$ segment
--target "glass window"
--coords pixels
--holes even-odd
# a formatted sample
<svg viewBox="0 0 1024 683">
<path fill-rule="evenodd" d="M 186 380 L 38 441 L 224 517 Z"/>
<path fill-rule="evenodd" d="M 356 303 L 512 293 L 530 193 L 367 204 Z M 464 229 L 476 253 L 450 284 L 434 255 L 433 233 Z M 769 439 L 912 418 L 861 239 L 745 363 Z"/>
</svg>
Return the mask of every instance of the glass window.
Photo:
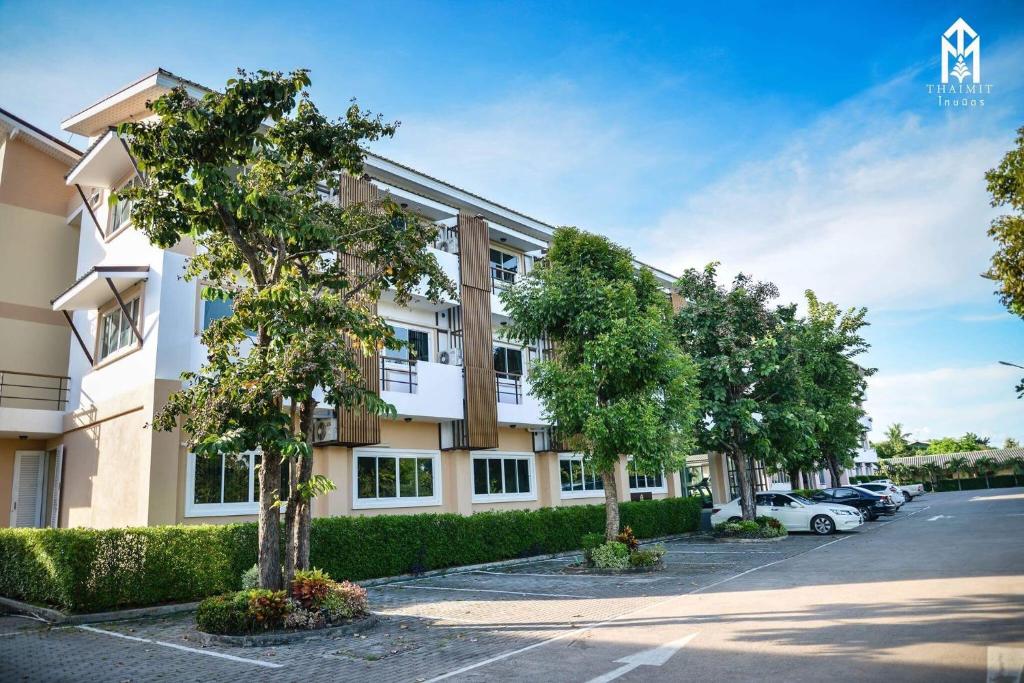
<svg viewBox="0 0 1024 683">
<path fill-rule="evenodd" d="M 522 350 L 500 346 L 494 346 L 494 368 L 496 372 L 522 376 L 523 371 Z"/>
<path fill-rule="evenodd" d="M 258 510 L 259 486 L 258 481 L 261 453 L 250 453 L 210 456 L 190 454 L 191 486 L 192 494 L 186 505 L 186 516 L 192 516 L 232 514 L 255 514 Z M 289 488 L 290 460 L 284 459 L 281 464 L 281 499 L 287 498 Z"/>
<path fill-rule="evenodd" d="M 233 302 L 230 298 L 226 300 L 203 300 L 203 319 L 202 330 L 207 329 L 213 321 L 222 318 L 231 316 L 233 312 Z"/>
<path fill-rule="evenodd" d="M 434 500 L 435 494 L 434 479 L 435 457 L 398 453 L 394 454 L 374 453 L 372 454 L 356 454 L 356 491 L 357 503 L 370 504 L 377 502 L 397 506 L 408 504 L 439 504 Z"/>
<path fill-rule="evenodd" d="M 664 488 L 664 483 L 663 472 L 660 471 L 654 474 L 650 474 L 638 472 L 631 458 L 627 465 L 627 469 L 629 476 L 629 485 L 631 490 L 658 489 Z"/>
<path fill-rule="evenodd" d="M 531 497 L 532 484 L 530 458 L 525 456 L 506 456 L 482 455 L 473 459 L 473 483 L 475 496 L 497 496 L 519 498 Z"/>
<path fill-rule="evenodd" d="M 134 202 L 128 200 L 118 199 L 110 211 L 110 219 L 108 227 L 107 235 L 114 233 L 129 222 Z M 123 189 L 136 186 L 139 181 L 138 176 L 134 176 L 120 188 Z"/>
<path fill-rule="evenodd" d="M 519 267 L 519 259 L 517 255 L 492 248 L 490 251 L 490 262 L 492 277 L 492 283 L 493 287 L 498 288 L 504 287 L 515 282 Z"/>
<path fill-rule="evenodd" d="M 591 466 L 585 465 L 582 456 L 576 455 L 562 455 L 560 459 L 560 476 L 562 492 L 573 493 L 599 492 L 603 490 L 603 480 Z"/>
<path fill-rule="evenodd" d="M 132 318 L 126 317 L 120 305 L 116 305 L 109 310 L 101 314 L 99 326 L 100 342 L 99 356 L 97 360 L 101 360 L 121 349 L 131 346 L 135 341 L 135 335 L 132 329 L 132 323 L 138 320 L 140 298 L 137 297 L 125 303 L 125 307 Z"/>
<path fill-rule="evenodd" d="M 383 352 L 385 357 L 390 358 L 408 360 L 420 360 L 428 363 L 430 359 L 430 340 L 429 333 L 397 326 L 392 326 L 395 337 L 406 345 L 398 349 L 387 349 Z"/>
</svg>

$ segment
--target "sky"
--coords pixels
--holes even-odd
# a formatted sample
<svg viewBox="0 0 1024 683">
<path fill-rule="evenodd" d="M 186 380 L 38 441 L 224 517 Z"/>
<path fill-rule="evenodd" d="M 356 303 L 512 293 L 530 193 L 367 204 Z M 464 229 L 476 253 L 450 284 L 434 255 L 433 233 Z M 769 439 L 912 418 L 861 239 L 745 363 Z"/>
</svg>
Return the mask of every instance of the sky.
<svg viewBox="0 0 1024 683">
<path fill-rule="evenodd" d="M 53 3 L 0 0 L 0 106 L 62 137 L 60 121 L 158 66 L 215 88 L 241 68 L 312 69 L 312 95 L 322 111 L 340 116 L 351 100 L 402 124 L 396 137 L 373 150 L 552 224 L 575 225 L 608 235 L 646 262 L 675 274 L 717 260 L 726 276 L 742 271 L 779 284 L 783 302 L 802 300 L 806 288 L 841 306 L 867 306 L 871 349 L 861 363 L 879 370 L 870 380 L 867 405 L 876 438 L 894 421 L 919 440 L 976 431 L 999 445 L 1010 435 L 1024 442 L 1024 405 L 1012 389 L 1024 372 L 998 364 L 999 359 L 1024 364 L 1024 321 L 1007 314 L 982 276 L 994 248 L 985 231 L 997 211 L 990 206 L 983 176 L 1014 143 L 1015 130 L 1024 124 L 1024 2 L 707 3 L 560 3 L 422 2 L 294 3 Z M 960 16 L 981 36 L 982 82 L 993 86 L 981 106 L 944 108 L 925 87 L 940 81 L 940 36 Z"/>
</svg>

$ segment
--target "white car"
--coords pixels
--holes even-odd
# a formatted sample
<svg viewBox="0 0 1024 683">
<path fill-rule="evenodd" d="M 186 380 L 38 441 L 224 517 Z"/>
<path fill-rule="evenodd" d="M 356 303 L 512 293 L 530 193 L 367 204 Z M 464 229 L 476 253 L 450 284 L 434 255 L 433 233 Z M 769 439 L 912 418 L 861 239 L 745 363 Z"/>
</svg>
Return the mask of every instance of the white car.
<svg viewBox="0 0 1024 683">
<path fill-rule="evenodd" d="M 776 518 L 790 531 L 811 531 L 820 535 L 826 535 L 838 531 L 853 530 L 865 522 L 856 507 L 836 504 L 818 503 L 792 493 L 768 492 L 760 492 L 755 495 L 756 515 Z M 713 507 L 711 519 L 713 524 L 725 522 L 739 522 L 742 518 L 740 502 L 738 498 L 726 504 Z"/>
<path fill-rule="evenodd" d="M 876 493 L 885 493 L 889 496 L 899 509 L 907 500 L 905 493 L 897 486 L 890 481 L 880 481 L 870 482 L 857 485 Z"/>
</svg>

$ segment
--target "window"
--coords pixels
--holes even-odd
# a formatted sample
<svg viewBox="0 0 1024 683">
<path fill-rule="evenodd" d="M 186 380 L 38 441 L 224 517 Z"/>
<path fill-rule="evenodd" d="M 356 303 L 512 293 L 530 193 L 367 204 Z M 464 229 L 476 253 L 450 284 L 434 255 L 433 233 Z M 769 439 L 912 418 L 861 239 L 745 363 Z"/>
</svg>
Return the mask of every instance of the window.
<svg viewBox="0 0 1024 683">
<path fill-rule="evenodd" d="M 418 387 L 416 362 L 421 361 L 428 362 L 430 358 L 430 336 L 428 332 L 397 326 L 392 326 L 395 337 L 405 344 L 399 349 L 385 349 L 380 360 L 380 382 L 382 391 L 388 391 L 415 394 Z"/>
<path fill-rule="evenodd" d="M 484 454 L 473 454 L 473 502 L 494 502 L 518 500 L 537 500 L 533 485 L 534 471 L 534 458 L 532 454 L 504 454 L 491 452 Z"/>
<path fill-rule="evenodd" d="M 418 450 L 365 449 L 358 448 L 353 450 L 353 508 L 394 507 L 441 505 L 440 451 Z"/>
<path fill-rule="evenodd" d="M 185 517 L 204 516 L 247 515 L 258 514 L 258 470 L 261 460 L 261 454 L 257 452 L 249 452 L 240 454 L 215 456 L 201 456 L 190 453 L 188 457 Z M 281 466 L 282 484 L 281 498 L 286 498 L 289 478 L 289 461 L 284 459 Z"/>
<path fill-rule="evenodd" d="M 110 218 L 106 235 L 109 236 L 126 226 L 130 219 L 134 202 L 128 200 L 118 199 L 110 211 Z M 119 189 L 124 189 L 138 185 L 139 181 L 138 176 L 134 176 Z"/>
<path fill-rule="evenodd" d="M 650 474 L 638 472 L 631 458 L 627 462 L 627 470 L 629 477 L 629 486 L 631 491 L 642 491 L 663 492 L 668 491 L 664 481 L 664 474 L 660 471 L 655 474 Z"/>
<path fill-rule="evenodd" d="M 218 319 L 228 317 L 233 314 L 233 300 L 229 298 L 226 300 L 203 300 L 203 313 L 202 330 L 208 329 L 211 323 Z"/>
<path fill-rule="evenodd" d="M 125 316 L 121 306 L 115 303 L 113 307 L 100 314 L 99 329 L 100 340 L 97 361 L 104 359 L 118 351 L 133 346 L 137 340 L 131 324 L 138 321 L 141 297 L 137 296 L 132 300 L 125 302 L 125 308 L 130 313 L 130 318 Z"/>
<path fill-rule="evenodd" d="M 496 383 L 497 399 L 498 403 L 517 404 L 522 403 L 522 385 L 523 363 L 521 350 L 502 346 L 495 346 L 493 350 L 494 358 L 494 367 L 496 374 Z"/>
<path fill-rule="evenodd" d="M 491 247 L 490 252 L 490 261 L 492 280 L 492 286 L 495 290 L 506 287 L 514 283 L 519 269 L 519 259 L 517 255 L 505 252 Z"/>
<path fill-rule="evenodd" d="M 561 454 L 559 458 L 561 489 L 561 499 L 572 498 L 594 497 L 603 495 L 603 482 L 600 475 L 589 465 L 584 464 L 582 456 L 574 454 Z"/>
</svg>

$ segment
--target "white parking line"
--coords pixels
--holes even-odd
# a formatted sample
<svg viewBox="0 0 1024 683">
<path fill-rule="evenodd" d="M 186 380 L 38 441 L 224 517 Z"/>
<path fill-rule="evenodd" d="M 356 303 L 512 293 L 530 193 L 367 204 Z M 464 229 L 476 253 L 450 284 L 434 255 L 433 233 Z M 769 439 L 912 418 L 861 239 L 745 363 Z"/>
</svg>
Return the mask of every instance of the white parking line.
<svg viewBox="0 0 1024 683">
<path fill-rule="evenodd" d="M 498 590 L 492 589 L 463 588 L 413 585 L 406 585 L 396 586 L 384 585 L 383 588 L 392 588 L 404 590 L 413 589 L 448 591 L 473 592 L 516 595 L 520 596 L 535 597 L 567 598 L 574 599 L 597 599 L 597 596 L 557 594 L 526 592 Z"/>
<path fill-rule="evenodd" d="M 668 550 L 665 554 L 738 554 L 742 555 L 755 554 L 782 554 L 782 551 L 753 551 L 749 552 L 741 551 L 694 551 Z"/>
<path fill-rule="evenodd" d="M 509 651 L 440 675 L 425 681 L 425 683 L 435 683 L 491 664 L 566 638 L 577 636 L 595 629 L 609 625 L 619 620 L 630 617 L 644 611 L 663 606 L 691 595 L 728 582 L 762 569 L 784 562 L 836 543 L 852 538 L 852 536 L 843 536 L 827 543 L 815 546 L 804 551 L 752 568 L 740 573 L 705 586 L 653 603 L 625 612 L 612 618 L 567 631 L 552 637 L 515 650 Z"/>
<path fill-rule="evenodd" d="M 532 573 L 510 572 L 504 572 L 481 570 L 475 570 L 467 573 L 494 575 L 499 576 L 551 578 L 556 579 L 570 578 L 581 579 L 608 579 L 623 580 L 623 575 L 605 575 L 565 574 L 546 574 Z"/>
<path fill-rule="evenodd" d="M 121 638 L 127 640 L 146 643 L 217 658 L 269 668 L 283 668 L 283 664 L 262 661 L 253 659 L 249 659 L 207 650 L 199 649 L 166 642 L 128 635 L 84 625 L 78 625 L 77 628 L 86 631 Z"/>
</svg>

